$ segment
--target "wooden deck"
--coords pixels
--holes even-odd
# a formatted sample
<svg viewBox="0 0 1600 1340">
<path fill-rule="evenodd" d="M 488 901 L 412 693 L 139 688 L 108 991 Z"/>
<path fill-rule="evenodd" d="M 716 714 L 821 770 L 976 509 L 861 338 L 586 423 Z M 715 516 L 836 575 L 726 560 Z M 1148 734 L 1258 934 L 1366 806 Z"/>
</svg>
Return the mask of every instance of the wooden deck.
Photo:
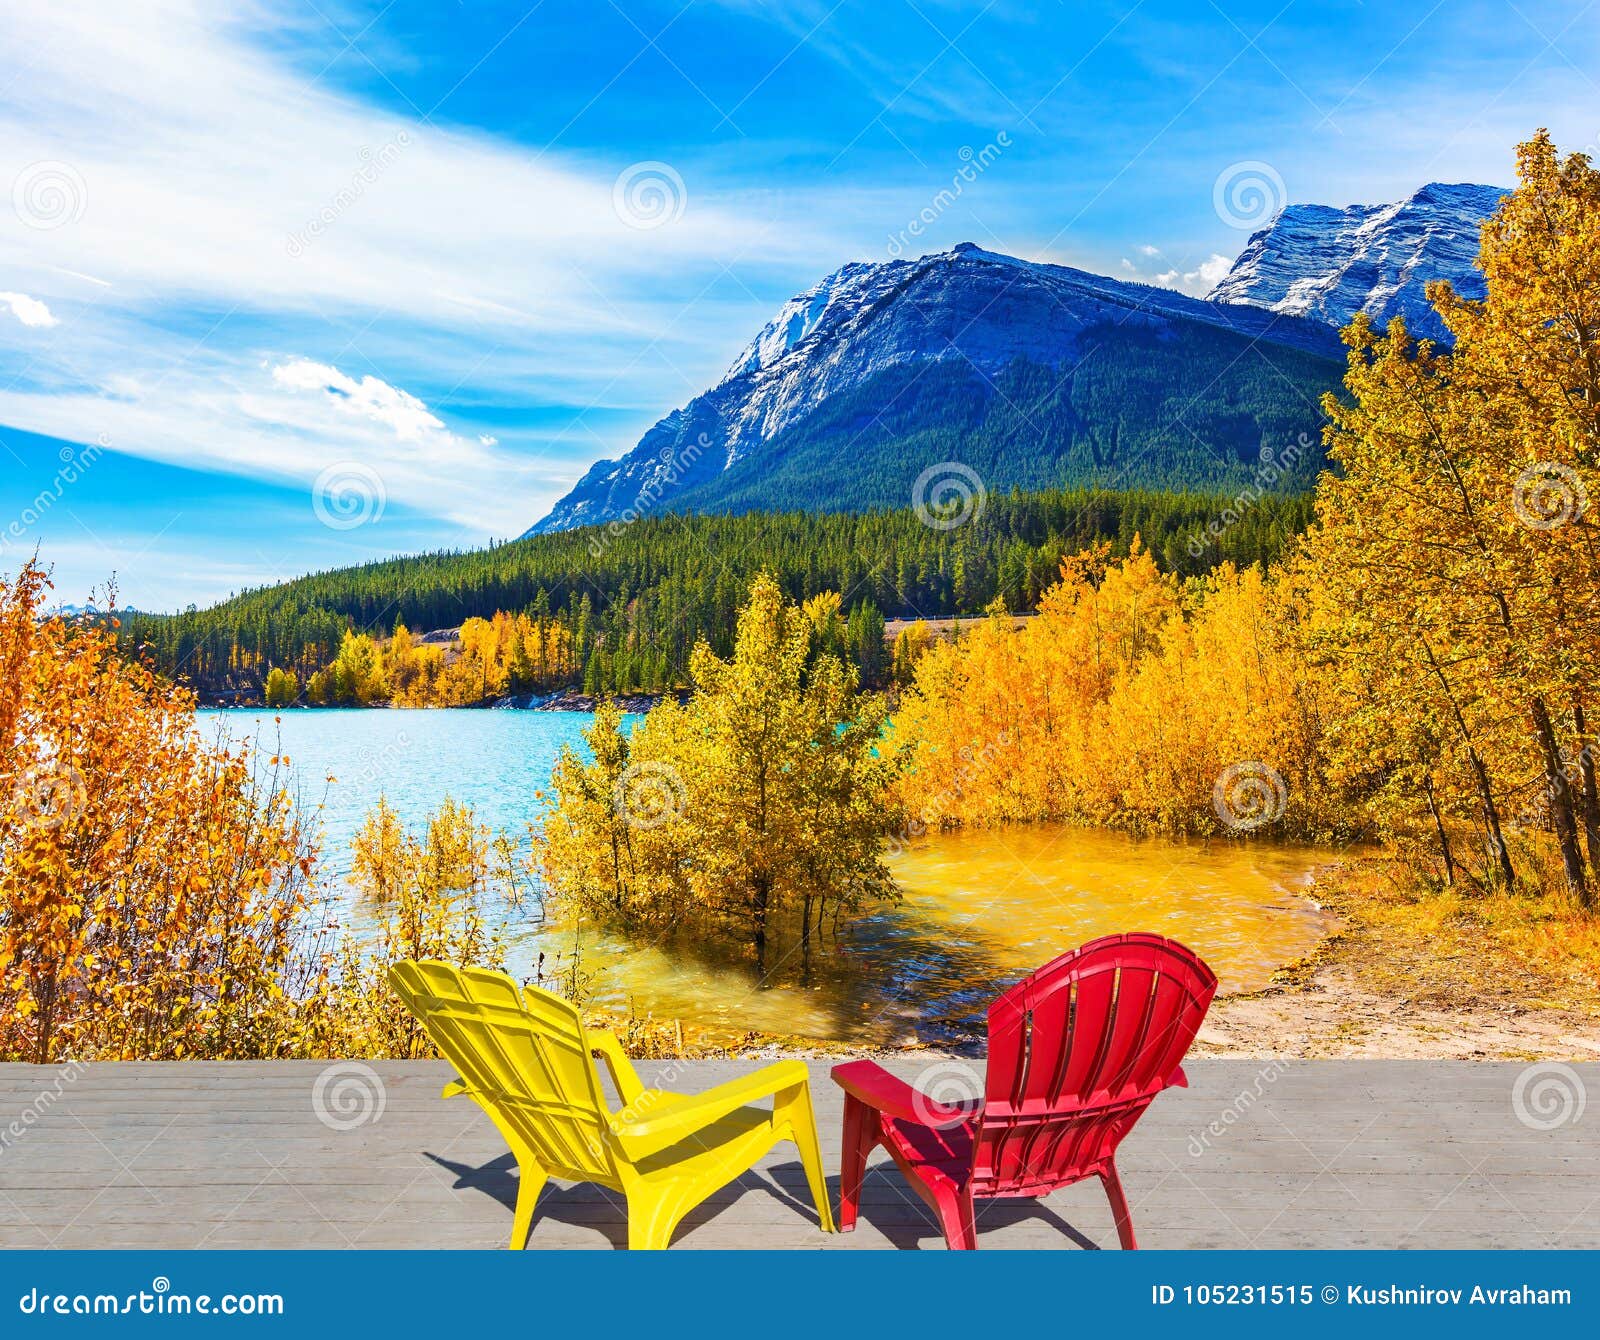
<svg viewBox="0 0 1600 1340">
<path fill-rule="evenodd" d="M 382 1100 L 347 1062 L 329 1076 L 323 1063 L 146 1064 L 94 1064 L 67 1071 L 0 1065 L 0 1248 L 503 1247 L 510 1228 L 516 1171 L 492 1127 L 469 1101 L 438 1098 L 452 1072 L 442 1063 L 377 1063 Z M 1121 1164 L 1142 1244 L 1152 1248 L 1600 1247 L 1600 1065 L 1527 1067 L 1517 1063 L 1195 1060 L 1189 1067 L 1193 1087 L 1163 1095 L 1124 1147 Z M 675 1246 L 852 1249 L 941 1246 L 926 1210 L 881 1162 L 869 1171 L 858 1232 L 824 1238 L 804 1208 L 804 1181 L 792 1148 L 780 1146 L 757 1171 L 719 1194 L 681 1228 Z M 1106 1247 L 1117 1241 L 1097 1183 L 1060 1191 L 1043 1203 L 993 1202 L 979 1210 L 983 1247 Z M 531 1247 L 607 1248 L 624 1242 L 622 1205 L 598 1188 L 550 1186 L 541 1202 Z M 749 1070 L 746 1062 L 642 1064 L 647 1081 L 690 1091 Z M 973 1062 L 921 1056 L 890 1064 L 909 1080 L 924 1079 L 948 1096 L 974 1081 Z M 841 1102 L 822 1062 L 812 1064 L 825 1161 L 837 1169 Z"/>
</svg>

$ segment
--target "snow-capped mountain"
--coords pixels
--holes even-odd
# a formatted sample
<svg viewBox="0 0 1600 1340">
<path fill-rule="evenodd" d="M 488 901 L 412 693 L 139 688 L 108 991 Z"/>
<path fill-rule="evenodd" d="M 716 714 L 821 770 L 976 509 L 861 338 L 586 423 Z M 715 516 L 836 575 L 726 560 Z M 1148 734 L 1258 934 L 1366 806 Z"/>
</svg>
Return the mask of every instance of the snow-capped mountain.
<svg viewBox="0 0 1600 1340">
<path fill-rule="evenodd" d="M 984 457 L 987 488 L 1099 482 L 1222 485 L 1305 419 L 1339 352 L 1334 332 L 1320 322 L 1005 256 L 965 243 L 915 260 L 849 264 L 789 301 L 746 347 L 716 386 L 658 422 L 625 458 L 598 462 L 529 534 L 683 508 L 712 511 L 782 506 L 825 508 L 909 504 L 910 481 L 929 463 Z M 1287 388 L 1316 382 L 1304 403 Z M 1283 369 L 1267 391 L 1266 365 Z M 1252 345 L 1262 357 L 1240 359 Z"/>
<path fill-rule="evenodd" d="M 1342 208 L 1311 204 L 1288 205 L 1266 227 L 1252 236 L 1237 261 L 1207 297 L 1222 304 L 1250 303 L 1276 312 L 1310 317 L 1341 328 L 1360 310 L 1382 325 L 1398 312 L 1414 335 L 1441 340 L 1448 336 L 1423 294 L 1427 281 L 1448 278 L 1465 297 L 1481 298 L 1485 292 L 1483 276 L 1475 267 L 1481 222 L 1494 212 L 1504 191 L 1492 186 L 1432 183 L 1395 203 Z"/>
</svg>

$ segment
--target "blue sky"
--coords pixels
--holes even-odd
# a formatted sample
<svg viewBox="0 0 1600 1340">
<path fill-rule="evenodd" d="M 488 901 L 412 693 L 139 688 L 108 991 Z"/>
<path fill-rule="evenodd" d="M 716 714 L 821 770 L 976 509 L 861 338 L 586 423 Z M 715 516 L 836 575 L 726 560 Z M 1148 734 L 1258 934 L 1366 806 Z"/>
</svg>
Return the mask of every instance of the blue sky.
<svg viewBox="0 0 1600 1340">
<path fill-rule="evenodd" d="M 940 250 L 959 241 L 1203 292 L 1249 236 L 1213 199 L 1219 180 L 1255 173 L 1275 200 L 1345 203 L 1399 198 L 1427 180 L 1509 182 L 1515 141 L 1546 124 L 1564 148 L 1594 149 L 1600 125 L 1600 10 L 1583 3 L 1186 3 L 962 4 L 927 1 L 641 4 L 628 0 L 350 3 L 55 0 L 0 12 L 0 295 L 0 572 L 38 551 L 55 569 L 60 599 L 77 602 L 115 573 L 123 603 L 168 610 L 315 569 L 421 548 L 474 546 L 526 528 L 598 457 L 622 454 L 657 417 L 711 385 L 781 301 L 847 261 Z M 912 224 L 975 154 L 988 166 L 927 224 Z"/>
</svg>

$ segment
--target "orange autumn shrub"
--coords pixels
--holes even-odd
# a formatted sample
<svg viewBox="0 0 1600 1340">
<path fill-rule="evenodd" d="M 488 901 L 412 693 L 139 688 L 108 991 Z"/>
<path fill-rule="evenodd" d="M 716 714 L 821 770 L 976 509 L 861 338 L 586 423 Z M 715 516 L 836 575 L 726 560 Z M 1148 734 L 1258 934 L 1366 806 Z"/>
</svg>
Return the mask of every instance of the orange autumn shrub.
<svg viewBox="0 0 1600 1340">
<path fill-rule="evenodd" d="M 289 1055 L 298 1051 L 321 969 L 301 953 L 313 847 L 272 762 L 258 767 L 247 749 L 206 742 L 196 730 L 192 696 L 118 653 L 110 626 L 41 615 L 48 577 L 31 563 L 12 580 L 0 579 L 0 1058 L 47 1063 L 58 1058 L 200 1058 Z"/>
</svg>

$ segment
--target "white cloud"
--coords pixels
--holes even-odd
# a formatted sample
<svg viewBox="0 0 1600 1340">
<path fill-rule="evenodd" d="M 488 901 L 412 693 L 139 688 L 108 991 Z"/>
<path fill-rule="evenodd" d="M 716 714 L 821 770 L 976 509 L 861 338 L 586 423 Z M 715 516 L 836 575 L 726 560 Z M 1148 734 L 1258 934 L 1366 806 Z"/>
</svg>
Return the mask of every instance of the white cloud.
<svg viewBox="0 0 1600 1340">
<path fill-rule="evenodd" d="M 58 325 L 58 320 L 51 312 L 46 303 L 23 293 L 13 292 L 0 292 L 0 307 L 8 307 L 15 318 L 26 327 L 52 327 Z"/>
<path fill-rule="evenodd" d="M 1203 292 L 1209 292 L 1227 273 L 1234 262 L 1222 254 L 1214 253 L 1210 258 L 1202 262 L 1195 270 L 1185 273 L 1183 277 L 1185 282 Z"/>
<path fill-rule="evenodd" d="M 480 434 L 478 438 L 479 443 L 486 447 L 493 447 L 498 445 L 499 439 L 492 435 L 484 434 Z"/>
<path fill-rule="evenodd" d="M 456 434 L 422 399 L 375 376 L 357 377 L 309 359 L 285 358 L 239 371 L 226 355 L 201 352 L 196 363 L 145 381 L 121 378 L 115 386 L 62 389 L 51 395 L 31 394 L 0 384 L 0 423 L 26 423 L 32 431 L 68 440 L 102 440 L 113 449 L 177 465 L 208 467 L 307 488 L 308 509 L 311 483 L 332 462 L 356 462 L 381 476 L 389 502 L 462 526 L 462 544 L 486 534 L 514 534 L 530 523 L 530 500 L 559 496 L 567 475 L 553 462 L 480 444 L 475 435 Z"/>
<path fill-rule="evenodd" d="M 1149 276 L 1147 281 L 1162 286 L 1172 288 L 1198 296 L 1203 296 L 1209 293 L 1231 268 L 1232 262 L 1229 258 L 1214 252 L 1209 258 L 1201 262 L 1192 270 L 1184 271 L 1175 266 Z"/>
<path fill-rule="evenodd" d="M 389 427 L 401 441 L 420 442 L 436 434 L 448 434 L 444 424 L 419 398 L 372 375 L 366 375 L 357 380 L 328 365 L 303 358 L 296 358 L 272 368 L 273 381 L 292 390 L 322 392 L 325 403 L 337 412 L 366 418 Z"/>
<path fill-rule="evenodd" d="M 1140 253 L 1147 258 L 1153 258 L 1162 255 L 1160 248 L 1150 244 L 1142 244 L 1139 248 Z"/>
</svg>

